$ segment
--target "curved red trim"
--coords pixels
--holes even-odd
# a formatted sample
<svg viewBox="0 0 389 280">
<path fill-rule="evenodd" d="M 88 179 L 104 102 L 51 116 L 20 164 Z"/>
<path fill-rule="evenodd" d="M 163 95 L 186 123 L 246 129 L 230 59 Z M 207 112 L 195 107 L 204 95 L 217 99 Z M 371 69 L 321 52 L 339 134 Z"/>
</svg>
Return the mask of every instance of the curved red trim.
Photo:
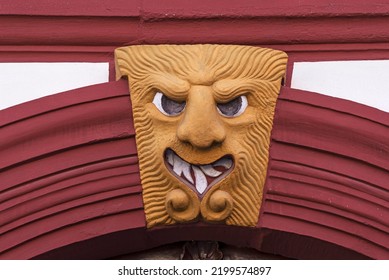
<svg viewBox="0 0 389 280">
<path fill-rule="evenodd" d="M 275 229 L 300 235 L 311 236 L 343 246 L 373 258 L 389 259 L 389 186 L 389 129 L 389 114 L 369 107 L 348 101 L 312 93 L 284 88 L 278 101 L 275 122 L 272 135 L 271 157 L 262 216 L 260 222 L 260 227 Z"/>
<path fill-rule="evenodd" d="M 140 182 L 128 85 L 124 80 L 75 90 L 43 98 L 0 111 L 1 146 L 0 169 L 0 233 L 2 237 L 0 241 L 1 258 L 30 258 L 50 250 L 114 231 L 145 226 L 141 194 Z M 131 216 L 130 224 L 111 225 L 116 216 L 126 212 Z M 68 235 L 68 231 L 78 225 L 96 224 L 96 220 L 102 225 L 74 232 Z M 63 236 L 52 240 L 48 236 Z M 43 243 L 38 246 L 34 246 L 39 239 Z"/>
<path fill-rule="evenodd" d="M 282 90 L 277 106 L 272 138 L 268 176 L 260 221 L 256 228 L 233 227 L 198 223 L 146 229 L 142 201 L 138 162 L 127 82 L 120 81 L 75 90 L 43 98 L 0 111 L 0 151 L 0 259 L 52 258 L 107 258 L 183 240 L 205 240 L 212 239 L 238 246 L 246 246 L 267 252 L 293 258 L 319 259 L 328 258 L 367 258 L 388 259 L 389 203 L 388 181 L 389 177 L 389 119 L 387 113 L 348 101 L 286 88 Z"/>
</svg>

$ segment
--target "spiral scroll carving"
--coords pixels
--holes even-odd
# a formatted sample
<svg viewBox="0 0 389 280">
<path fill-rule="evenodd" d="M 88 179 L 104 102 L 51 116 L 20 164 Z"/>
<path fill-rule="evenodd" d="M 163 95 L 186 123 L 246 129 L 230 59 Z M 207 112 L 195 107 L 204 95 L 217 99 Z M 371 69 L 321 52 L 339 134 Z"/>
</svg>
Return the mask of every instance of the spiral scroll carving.
<svg viewBox="0 0 389 280">
<path fill-rule="evenodd" d="M 167 194 L 165 202 L 166 210 L 168 214 L 171 218 L 177 222 L 185 222 L 193 220 L 199 215 L 200 209 L 200 203 L 198 199 L 194 196 L 189 194 L 188 192 L 181 189 L 174 189 Z"/>
<path fill-rule="evenodd" d="M 233 205 L 234 205 L 232 196 L 228 192 L 220 190 L 216 190 L 207 197 L 204 198 L 201 204 L 201 213 L 204 219 L 211 222 L 219 222 L 224 220 L 229 217 L 233 209 Z"/>
</svg>

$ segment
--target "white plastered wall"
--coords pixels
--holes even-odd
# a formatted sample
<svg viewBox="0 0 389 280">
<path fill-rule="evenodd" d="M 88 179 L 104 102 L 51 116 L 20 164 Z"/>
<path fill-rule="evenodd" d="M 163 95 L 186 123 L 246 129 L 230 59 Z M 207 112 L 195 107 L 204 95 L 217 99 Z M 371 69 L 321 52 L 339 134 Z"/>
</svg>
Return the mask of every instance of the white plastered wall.
<svg viewBox="0 0 389 280">
<path fill-rule="evenodd" d="M 377 108 L 384 111 L 389 112 L 389 60 L 356 60 L 352 61 L 331 61 L 309 62 L 294 62 L 291 87 L 297 89 L 306 90 L 353 101 Z"/>
<path fill-rule="evenodd" d="M 68 62 L 64 63 L 0 63 L 0 110 L 28 101 L 49 95 L 86 86 L 107 82 L 109 78 L 109 63 L 91 63 Z"/>
<path fill-rule="evenodd" d="M 301 62 L 294 63 L 291 87 L 297 89 L 305 90 L 353 101 L 377 108 L 384 111 L 389 112 L 389 60 L 360 60 L 356 61 L 335 61 Z M 108 82 L 109 72 L 109 63 L 83 63 L 73 62 L 71 63 L 0 63 L 0 110 L 9 107 L 28 101 L 49 95 L 85 86 Z"/>
</svg>

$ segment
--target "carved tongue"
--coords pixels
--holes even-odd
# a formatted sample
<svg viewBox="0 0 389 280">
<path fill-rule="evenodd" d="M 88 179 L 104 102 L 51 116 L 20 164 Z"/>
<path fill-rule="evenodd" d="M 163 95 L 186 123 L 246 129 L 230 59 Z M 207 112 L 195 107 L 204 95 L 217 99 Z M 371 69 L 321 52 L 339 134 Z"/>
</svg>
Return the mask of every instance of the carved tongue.
<svg viewBox="0 0 389 280">
<path fill-rule="evenodd" d="M 171 167 L 173 171 L 177 176 L 182 178 L 189 182 L 196 189 L 199 194 L 203 194 L 208 187 L 211 182 L 217 178 L 225 174 L 232 166 L 232 159 L 225 157 L 211 164 L 201 165 L 194 165 L 187 162 L 182 159 L 178 156 L 171 150 L 166 150 L 166 160 Z"/>
</svg>

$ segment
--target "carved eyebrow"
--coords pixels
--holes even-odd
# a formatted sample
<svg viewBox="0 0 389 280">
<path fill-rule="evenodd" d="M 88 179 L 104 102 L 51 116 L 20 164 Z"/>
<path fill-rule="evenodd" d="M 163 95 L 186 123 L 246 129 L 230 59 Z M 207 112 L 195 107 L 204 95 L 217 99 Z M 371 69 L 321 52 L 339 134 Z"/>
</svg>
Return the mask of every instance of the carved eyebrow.
<svg viewBox="0 0 389 280">
<path fill-rule="evenodd" d="M 149 79 L 152 84 L 153 87 L 160 90 L 169 97 L 175 99 L 180 99 L 178 100 L 185 98 L 190 88 L 190 84 L 186 81 L 179 78 L 173 75 L 169 74 L 161 74 L 157 73 L 159 74 L 154 74 L 150 75 Z"/>
<path fill-rule="evenodd" d="M 247 93 L 251 93 L 255 92 L 255 84 L 254 86 L 255 81 L 251 80 L 243 79 L 226 79 L 218 81 L 213 84 L 213 88 L 215 97 L 215 100 L 219 103 L 224 103 L 234 99 L 239 96 Z"/>
</svg>

